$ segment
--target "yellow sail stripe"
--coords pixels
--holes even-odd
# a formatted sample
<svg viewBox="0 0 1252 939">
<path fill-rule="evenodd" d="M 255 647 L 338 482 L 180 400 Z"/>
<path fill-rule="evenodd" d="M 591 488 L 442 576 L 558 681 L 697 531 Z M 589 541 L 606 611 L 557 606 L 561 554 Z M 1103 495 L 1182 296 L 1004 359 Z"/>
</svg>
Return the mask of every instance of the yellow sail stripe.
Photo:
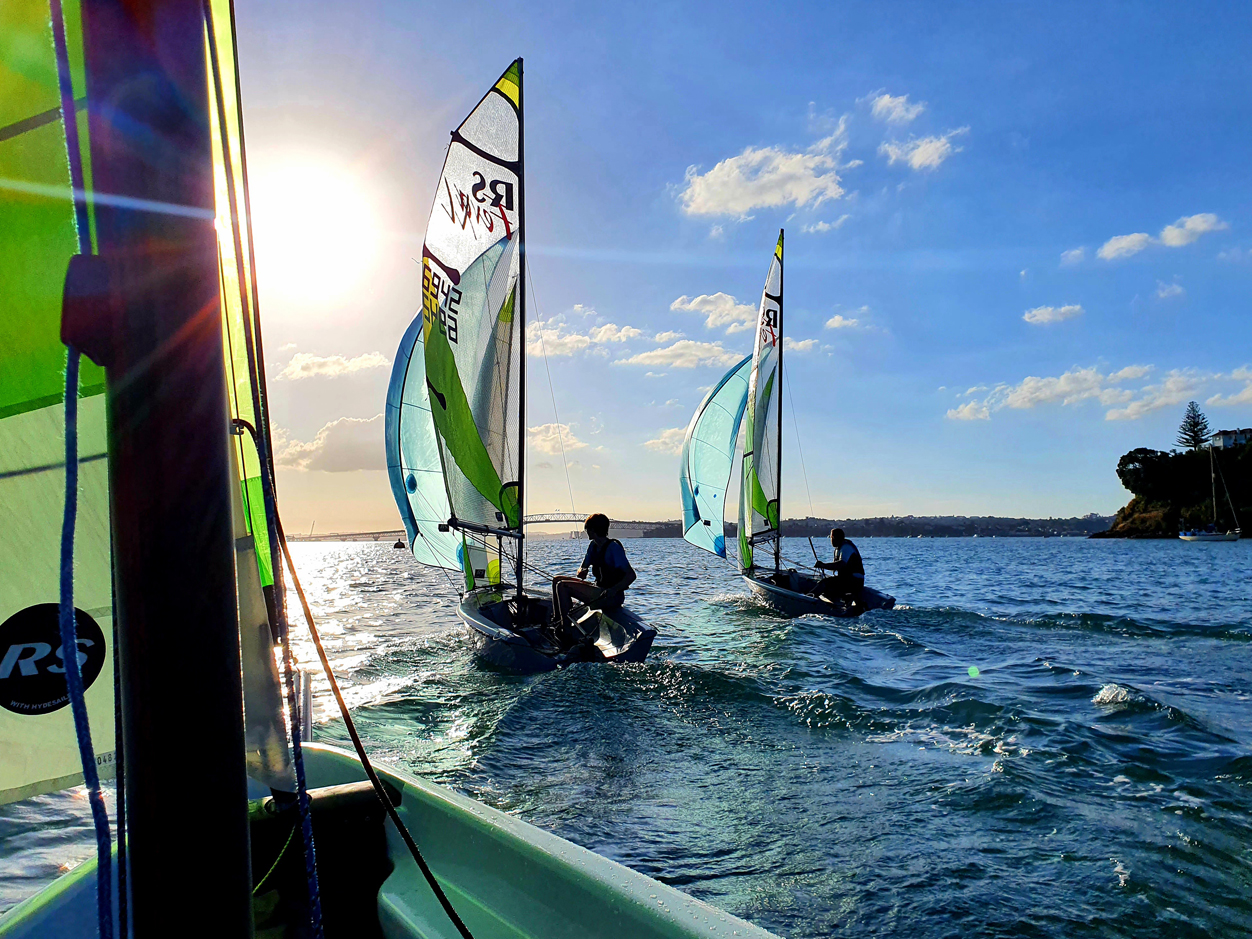
<svg viewBox="0 0 1252 939">
<path fill-rule="evenodd" d="M 520 107 L 520 77 L 517 64 L 515 61 L 499 80 L 494 87 L 512 102 L 515 107 Z"/>
</svg>

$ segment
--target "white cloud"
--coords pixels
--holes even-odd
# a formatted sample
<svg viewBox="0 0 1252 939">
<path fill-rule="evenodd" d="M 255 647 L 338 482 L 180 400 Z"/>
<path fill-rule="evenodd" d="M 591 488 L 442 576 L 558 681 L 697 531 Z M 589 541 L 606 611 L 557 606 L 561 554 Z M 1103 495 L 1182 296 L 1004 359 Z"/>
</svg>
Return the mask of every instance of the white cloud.
<svg viewBox="0 0 1252 939">
<path fill-rule="evenodd" d="M 802 225 L 801 231 L 805 233 L 825 233 L 839 228 L 850 218 L 850 214 L 844 214 L 833 222 L 821 221 L 811 224 Z"/>
<path fill-rule="evenodd" d="M 596 311 L 593 307 L 588 307 L 582 304 L 574 304 L 571 312 L 576 315 L 583 316 L 596 316 Z"/>
<path fill-rule="evenodd" d="M 1230 376 L 1233 380 L 1246 382 L 1244 387 L 1236 393 L 1225 396 L 1218 394 L 1207 399 L 1206 404 L 1218 407 L 1245 404 L 1252 404 L 1252 367 L 1245 366 L 1234 369 Z"/>
<path fill-rule="evenodd" d="M 952 138 L 968 133 L 970 127 L 966 126 L 949 132 L 943 135 L 910 140 L 902 143 L 894 141 L 884 141 L 880 146 L 878 152 L 888 157 L 889 163 L 905 162 L 913 169 L 919 171 L 937 169 L 949 156 L 963 149 L 952 145 Z"/>
<path fill-rule="evenodd" d="M 790 337 L 785 336 L 783 344 L 784 351 L 806 352 L 814 349 L 818 344 L 818 340 L 814 338 L 803 340 L 796 340 Z"/>
<path fill-rule="evenodd" d="M 1159 384 L 1147 386 L 1139 390 L 1134 398 L 1123 407 L 1109 410 L 1105 415 L 1107 420 L 1134 420 L 1160 409 L 1182 404 L 1193 398 L 1206 381 L 1214 376 L 1203 376 L 1191 370 L 1175 370 L 1168 372 Z"/>
<path fill-rule="evenodd" d="M 908 94 L 894 97 L 884 92 L 872 98 L 871 109 L 873 117 L 894 125 L 905 125 L 917 118 L 924 111 L 926 106 L 925 102 L 910 103 Z"/>
<path fill-rule="evenodd" d="M 623 342 L 642 335 L 641 331 L 635 327 L 627 326 L 619 327 L 614 324 L 610 323 L 602 326 L 592 328 L 588 334 L 592 343 Z"/>
<path fill-rule="evenodd" d="M 737 363 L 743 356 L 725 349 L 720 342 L 709 343 L 683 339 L 667 347 L 647 351 L 619 361 L 618 364 L 656 366 L 683 368 L 694 368 L 704 366 L 727 366 Z"/>
<path fill-rule="evenodd" d="M 1079 247 L 1062 252 L 1061 257 L 1061 265 L 1066 266 L 1075 265 L 1085 260 L 1085 247 Z"/>
<path fill-rule="evenodd" d="M 949 409 L 946 413 L 947 419 L 969 421 L 990 419 L 990 413 L 988 408 L 983 402 L 970 401 L 954 409 Z"/>
<path fill-rule="evenodd" d="M 1035 324 L 1049 324 L 1063 321 L 1083 314 L 1085 310 L 1079 305 L 1071 304 L 1059 307 L 1047 306 L 1042 306 L 1031 309 L 1024 313 L 1022 319 L 1028 323 Z"/>
<path fill-rule="evenodd" d="M 1131 256 L 1141 251 L 1151 243 L 1151 236 L 1143 232 L 1120 236 L 1115 236 L 1106 241 L 1097 252 L 1097 256 L 1105 260 L 1112 260 Z"/>
<path fill-rule="evenodd" d="M 686 338 L 682 332 L 670 330 L 657 333 L 654 338 L 654 341 L 660 343 L 671 342 L 678 339 Z"/>
<path fill-rule="evenodd" d="M 1136 380 L 1146 377 L 1153 369 L 1153 366 L 1131 365 L 1114 372 L 1107 376 L 1109 383 L 1118 383 L 1123 381 Z"/>
<path fill-rule="evenodd" d="M 1160 243 L 1172 247 L 1178 247 L 1192 243 L 1205 233 L 1228 229 L 1229 225 L 1213 213 L 1201 213 L 1192 216 L 1179 218 L 1174 224 L 1165 227 L 1160 234 Z"/>
<path fill-rule="evenodd" d="M 701 295 L 691 298 L 685 295 L 678 297 L 670 306 L 671 311 L 690 311 L 704 314 L 706 327 L 712 329 L 726 327 L 727 333 L 751 330 L 756 322 L 758 309 L 750 305 L 738 303 L 735 297 L 722 292 L 711 295 Z"/>
<path fill-rule="evenodd" d="M 1237 247 L 1233 247 L 1222 251 L 1217 254 L 1217 260 L 1236 262 L 1252 260 L 1252 250 L 1244 249 Z"/>
<path fill-rule="evenodd" d="M 723 225 L 719 224 L 715 224 L 710 228 L 709 237 L 713 239 L 720 239 L 724 238 L 725 233 Z"/>
<path fill-rule="evenodd" d="M 531 322 L 527 328 L 527 350 L 529 354 L 557 357 L 571 356 L 595 345 L 623 342 L 642 335 L 639 329 L 629 326 L 620 327 L 612 323 L 590 328 L 586 334 L 568 330 L 558 317 L 545 323 Z M 574 312 L 580 312 L 576 306 Z"/>
<path fill-rule="evenodd" d="M 528 428 L 528 439 L 529 445 L 533 450 L 550 455 L 558 455 L 562 453 L 562 443 L 565 452 L 586 448 L 588 444 L 578 439 L 572 432 L 569 424 L 557 423 L 549 423 Z"/>
<path fill-rule="evenodd" d="M 297 380 L 315 377 L 337 377 L 366 370 L 389 367 L 392 362 L 380 353 L 374 352 L 363 354 L 350 359 L 341 355 L 325 356 L 318 356 L 307 353 L 297 353 L 275 378 L 278 380 Z"/>
<path fill-rule="evenodd" d="M 342 418 L 324 425 L 311 442 L 292 441 L 280 430 L 275 433 L 275 461 L 277 465 L 308 471 L 347 472 L 358 470 L 386 470 L 383 435 L 383 414 L 368 419 Z"/>
<path fill-rule="evenodd" d="M 705 174 L 700 174 L 696 166 L 690 166 L 686 171 L 684 187 L 679 196 L 684 212 L 689 215 L 724 215 L 745 218 L 752 209 L 785 206 L 819 205 L 824 201 L 838 199 L 844 192 L 838 175 L 839 159 L 846 146 L 845 121 L 841 120 L 834 132 L 803 151 L 790 151 L 779 146 L 748 148 L 738 155 L 721 161 Z"/>
<path fill-rule="evenodd" d="M 861 319 L 853 317 L 847 317 L 841 314 L 835 314 L 824 323 L 826 329 L 845 329 L 858 328 L 861 324 Z M 868 307 L 862 307 L 860 311 L 866 311 Z"/>
<path fill-rule="evenodd" d="M 1004 408 L 1024 410 L 1048 405 L 1071 406 L 1095 400 L 1106 409 L 1105 420 L 1134 420 L 1164 408 L 1173 407 L 1195 398 L 1204 387 L 1215 381 L 1240 380 L 1252 385 L 1252 371 L 1236 370 L 1229 375 L 1201 373 L 1191 369 L 1172 369 L 1155 383 L 1127 388 L 1124 383 L 1141 381 L 1153 371 L 1153 366 L 1132 365 L 1106 374 L 1093 367 L 1075 367 L 1056 377 L 1029 376 L 1016 385 L 998 384 L 985 395 L 947 412 L 947 418 L 958 420 L 989 419 L 991 414 Z M 1252 400 L 1252 391 L 1245 390 L 1226 398 L 1217 396 L 1209 401 L 1223 404 L 1241 399 Z M 969 392 L 980 390 L 977 386 Z"/>
<path fill-rule="evenodd" d="M 667 373 L 663 372 L 655 372 L 649 371 L 645 373 L 644 377 L 651 378 L 662 378 L 666 377 Z"/>
<path fill-rule="evenodd" d="M 289 342 L 280 347 L 278 351 L 283 352 L 291 351 L 297 348 L 297 344 L 293 342 Z"/>
<path fill-rule="evenodd" d="M 662 430 L 655 438 L 645 442 L 644 446 L 651 450 L 664 453 L 678 455 L 681 451 L 686 432 L 686 426 Z"/>
<path fill-rule="evenodd" d="M 1179 283 L 1166 283 L 1158 280 L 1156 296 L 1162 299 L 1166 299 L 1185 295 L 1185 290 Z"/>
<path fill-rule="evenodd" d="M 1165 226 L 1156 240 L 1142 232 L 1110 238 L 1096 253 L 1103 260 L 1113 260 L 1134 255 L 1154 243 L 1169 247 L 1181 247 L 1192 243 L 1205 233 L 1228 229 L 1229 225 L 1213 213 L 1202 213 L 1180 218 L 1174 224 Z"/>
</svg>

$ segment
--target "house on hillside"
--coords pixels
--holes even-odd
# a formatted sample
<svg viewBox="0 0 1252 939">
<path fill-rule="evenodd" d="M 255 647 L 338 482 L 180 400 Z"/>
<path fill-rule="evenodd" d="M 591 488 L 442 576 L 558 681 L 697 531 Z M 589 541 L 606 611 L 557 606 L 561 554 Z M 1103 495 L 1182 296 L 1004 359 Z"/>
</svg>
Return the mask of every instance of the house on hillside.
<svg viewBox="0 0 1252 939">
<path fill-rule="evenodd" d="M 1252 428 L 1229 430 L 1220 430 L 1212 434 L 1210 440 L 1211 446 L 1216 449 L 1227 449 L 1245 444 L 1252 440 Z"/>
</svg>

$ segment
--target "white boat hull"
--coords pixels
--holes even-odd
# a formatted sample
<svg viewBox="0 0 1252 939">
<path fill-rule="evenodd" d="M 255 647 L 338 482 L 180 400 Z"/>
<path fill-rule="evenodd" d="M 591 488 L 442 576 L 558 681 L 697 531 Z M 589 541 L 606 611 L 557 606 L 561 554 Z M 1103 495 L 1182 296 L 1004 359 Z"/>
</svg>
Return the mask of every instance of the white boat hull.
<svg viewBox="0 0 1252 939">
<path fill-rule="evenodd" d="M 1179 536 L 1180 540 L 1192 542 L 1231 542 L 1240 540 L 1240 531 L 1234 531 L 1232 532 L 1182 532 Z"/>
</svg>

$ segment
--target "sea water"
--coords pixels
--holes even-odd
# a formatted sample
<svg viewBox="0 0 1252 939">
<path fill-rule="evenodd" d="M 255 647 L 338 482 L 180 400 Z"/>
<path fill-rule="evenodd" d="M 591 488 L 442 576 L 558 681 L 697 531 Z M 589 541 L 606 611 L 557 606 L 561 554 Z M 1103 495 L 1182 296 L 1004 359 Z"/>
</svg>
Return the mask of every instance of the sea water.
<svg viewBox="0 0 1252 939">
<path fill-rule="evenodd" d="M 526 678 L 487 670 L 474 661 L 455 615 L 456 594 L 446 578 L 385 543 L 296 544 L 295 558 L 358 726 L 375 757 L 445 784 L 786 936 L 1252 936 L 1252 544 L 979 538 L 859 540 L 870 584 L 897 596 L 898 607 L 852 620 L 779 618 L 754 602 L 728 565 L 677 540 L 631 540 L 625 545 L 639 576 L 628 605 L 660 630 L 648 662 L 631 666 L 577 666 Z M 73 791 L 0 808 L 0 909 L 8 908 L 93 851 L 87 802 Z M 573 572 L 586 542 L 533 542 L 527 558 L 549 572 Z M 347 743 L 323 680 L 316 685 L 317 740 Z M 783 555 L 801 564 L 813 560 L 807 540 L 787 540 Z M 301 640 L 298 655 L 311 667 L 313 649 Z"/>
</svg>

